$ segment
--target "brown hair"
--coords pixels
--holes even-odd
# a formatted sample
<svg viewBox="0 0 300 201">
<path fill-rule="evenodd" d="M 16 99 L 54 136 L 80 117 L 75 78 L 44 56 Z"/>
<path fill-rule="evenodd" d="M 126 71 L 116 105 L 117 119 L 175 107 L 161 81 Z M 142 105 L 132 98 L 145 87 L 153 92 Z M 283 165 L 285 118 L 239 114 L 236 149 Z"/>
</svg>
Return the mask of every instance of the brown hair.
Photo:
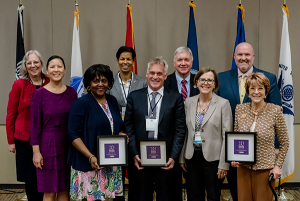
<svg viewBox="0 0 300 201">
<path fill-rule="evenodd" d="M 212 72 L 214 76 L 215 87 L 214 91 L 219 87 L 219 83 L 218 78 L 216 71 L 212 68 L 208 67 L 204 67 L 200 69 L 194 78 L 194 85 L 197 86 L 198 79 L 204 74 L 208 72 Z"/>
<path fill-rule="evenodd" d="M 246 93 L 249 94 L 249 88 L 252 84 L 252 86 L 256 84 L 265 88 L 265 95 L 267 96 L 268 93 L 270 89 L 270 83 L 268 78 L 262 73 L 256 72 L 258 73 L 252 73 L 247 77 L 245 85 Z"/>
</svg>

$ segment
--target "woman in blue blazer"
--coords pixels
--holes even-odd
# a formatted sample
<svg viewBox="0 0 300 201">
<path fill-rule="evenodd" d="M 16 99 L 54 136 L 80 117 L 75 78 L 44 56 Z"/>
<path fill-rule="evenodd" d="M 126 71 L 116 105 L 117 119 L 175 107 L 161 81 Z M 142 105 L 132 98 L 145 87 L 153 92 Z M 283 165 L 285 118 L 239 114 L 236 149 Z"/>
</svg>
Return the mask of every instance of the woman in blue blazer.
<svg viewBox="0 0 300 201">
<path fill-rule="evenodd" d="M 96 64 L 87 69 L 84 75 L 83 82 L 88 93 L 75 101 L 71 108 L 69 118 L 68 133 L 68 137 L 72 145 L 69 153 L 68 162 L 71 166 L 71 184 L 70 193 L 72 199 L 93 200 L 103 200 L 109 198 L 114 198 L 114 200 L 123 200 L 123 187 L 121 166 L 116 166 L 100 167 L 97 163 L 97 135 L 127 135 L 122 132 L 123 123 L 120 115 L 116 98 L 105 92 L 112 87 L 114 81 L 112 72 L 108 66 L 100 64 Z"/>
</svg>

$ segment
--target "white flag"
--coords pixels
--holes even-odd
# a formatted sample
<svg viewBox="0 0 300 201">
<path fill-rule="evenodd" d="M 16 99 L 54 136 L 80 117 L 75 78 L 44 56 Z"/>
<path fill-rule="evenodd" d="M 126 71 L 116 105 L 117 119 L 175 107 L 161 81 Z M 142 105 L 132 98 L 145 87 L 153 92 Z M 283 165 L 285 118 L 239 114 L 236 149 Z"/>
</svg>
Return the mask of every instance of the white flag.
<svg viewBox="0 0 300 201">
<path fill-rule="evenodd" d="M 83 81 L 82 83 L 83 77 L 82 67 L 81 52 L 80 48 L 79 31 L 79 10 L 75 11 L 74 12 L 74 21 L 73 38 L 72 47 L 71 66 L 71 84 L 70 82 L 71 87 L 75 88 L 79 97 L 83 96 L 84 94 Z"/>
<path fill-rule="evenodd" d="M 290 144 L 282 169 L 281 183 L 285 182 L 292 178 L 294 174 L 294 142 L 294 99 L 292 75 L 291 55 L 288 26 L 288 19 L 287 14 L 285 8 L 282 8 L 283 14 L 283 21 L 282 32 L 280 53 L 279 66 L 278 77 L 279 77 L 278 81 L 278 85 L 281 95 L 283 111 L 287 126 L 288 130 L 289 140 Z"/>
</svg>

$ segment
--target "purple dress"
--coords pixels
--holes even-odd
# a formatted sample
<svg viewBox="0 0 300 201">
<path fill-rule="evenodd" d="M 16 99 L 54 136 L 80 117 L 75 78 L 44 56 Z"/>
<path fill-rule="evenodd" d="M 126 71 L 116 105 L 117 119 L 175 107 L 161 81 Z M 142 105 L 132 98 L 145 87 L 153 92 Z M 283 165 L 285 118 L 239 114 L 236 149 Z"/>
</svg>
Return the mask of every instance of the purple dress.
<svg viewBox="0 0 300 201">
<path fill-rule="evenodd" d="M 70 167 L 67 163 L 68 150 L 70 145 L 67 138 L 68 126 L 68 118 L 70 109 L 73 102 L 77 97 L 76 89 L 68 86 L 64 92 L 57 94 L 51 92 L 44 88 L 40 88 L 34 93 L 31 104 L 31 136 L 30 141 L 31 145 L 39 145 L 41 154 L 43 157 L 43 163 L 42 170 L 37 167 L 37 181 L 38 191 L 47 193 L 54 192 L 59 192 L 69 190 L 70 186 Z"/>
</svg>

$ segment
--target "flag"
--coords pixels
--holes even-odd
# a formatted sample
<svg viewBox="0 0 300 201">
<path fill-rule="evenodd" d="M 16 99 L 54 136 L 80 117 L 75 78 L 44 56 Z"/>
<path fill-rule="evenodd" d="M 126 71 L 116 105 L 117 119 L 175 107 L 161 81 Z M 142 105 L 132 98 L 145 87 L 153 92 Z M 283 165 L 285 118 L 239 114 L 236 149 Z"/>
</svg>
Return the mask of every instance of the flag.
<svg viewBox="0 0 300 201">
<path fill-rule="evenodd" d="M 294 141 L 294 97 L 292 75 L 291 56 L 289 36 L 288 25 L 288 6 L 282 6 L 283 16 L 283 21 L 281 41 L 280 54 L 279 64 L 278 79 L 278 86 L 280 91 L 283 110 L 284 117 L 287 125 L 289 138 L 289 147 L 282 169 L 281 183 L 287 182 L 291 178 L 293 177 L 294 173 L 294 161 L 295 159 L 294 146 L 295 148 Z"/>
<path fill-rule="evenodd" d="M 23 39 L 24 35 L 23 17 L 23 11 L 25 7 L 23 5 L 19 5 L 17 9 L 18 11 L 18 15 L 17 32 L 17 36 L 16 53 L 16 79 L 19 79 L 20 77 L 20 69 L 22 62 L 22 60 L 25 54 L 24 41 Z"/>
<path fill-rule="evenodd" d="M 193 61 L 191 73 L 196 74 L 199 69 L 198 49 L 197 41 L 197 37 L 195 21 L 195 9 L 196 5 L 191 1 L 192 2 L 189 2 L 190 9 L 189 22 L 189 29 L 188 34 L 187 47 L 190 48 L 193 54 Z"/>
<path fill-rule="evenodd" d="M 130 4 L 128 4 L 127 7 L 127 24 L 126 37 L 125 46 L 130 47 L 132 47 L 136 53 L 135 48 L 134 36 L 133 29 L 132 12 L 132 8 Z M 135 56 L 133 67 L 132 65 L 132 70 L 136 75 L 137 73 L 137 61 Z"/>
<path fill-rule="evenodd" d="M 71 66 L 71 87 L 75 88 L 76 92 L 77 90 L 78 97 L 84 96 L 83 79 L 82 65 L 81 54 L 80 46 L 79 33 L 79 10 L 78 8 L 75 12 L 74 10 L 74 21 L 73 38 L 72 47 Z"/>
<path fill-rule="evenodd" d="M 238 10 L 237 27 L 237 33 L 236 38 L 235 45 L 233 53 L 234 56 L 234 52 L 236 47 L 239 43 L 246 42 L 245 35 L 244 27 L 244 23 L 245 13 L 244 15 L 245 10 L 241 3 L 240 5 L 239 3 Z M 230 69 L 237 69 L 237 68 L 234 57 L 233 56 L 232 63 L 232 68 Z"/>
</svg>

